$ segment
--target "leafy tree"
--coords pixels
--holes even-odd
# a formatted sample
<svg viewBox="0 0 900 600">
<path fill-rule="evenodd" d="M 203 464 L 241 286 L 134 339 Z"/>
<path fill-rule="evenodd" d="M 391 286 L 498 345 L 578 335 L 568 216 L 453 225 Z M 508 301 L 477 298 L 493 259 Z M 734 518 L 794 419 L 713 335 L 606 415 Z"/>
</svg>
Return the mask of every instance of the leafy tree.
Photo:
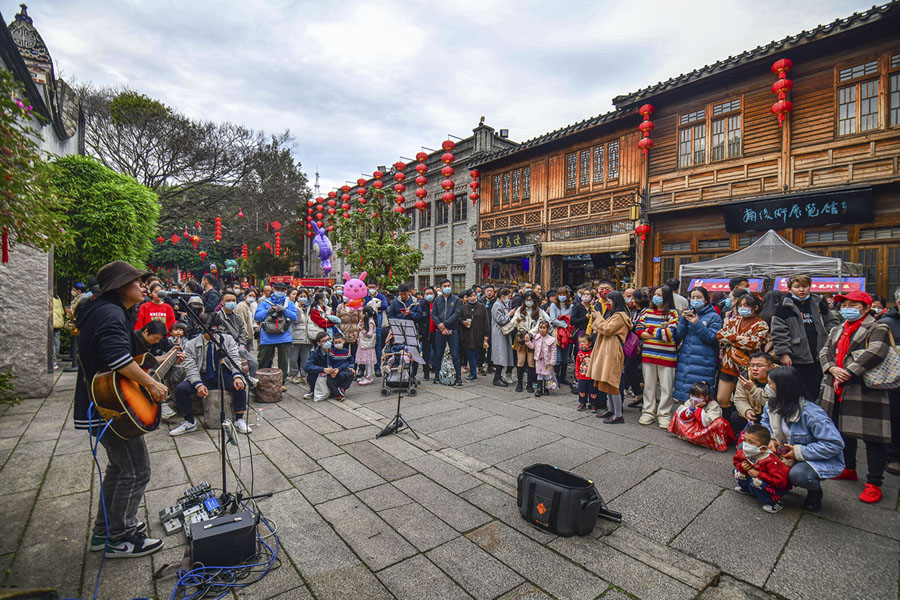
<svg viewBox="0 0 900 600">
<path fill-rule="evenodd" d="M 138 266 L 143 266 L 151 251 L 151 240 L 156 231 L 160 205 L 155 193 L 132 178 L 115 172 L 93 159 L 79 156 L 69 156 L 55 161 L 54 183 L 60 194 L 68 199 L 67 213 L 70 233 L 74 236 L 74 243 L 57 251 L 55 268 L 60 277 L 83 279 L 93 274 L 106 263 L 115 260 L 124 260 Z"/>
<path fill-rule="evenodd" d="M 11 241 L 47 251 L 56 246 L 61 249 L 72 242 L 72 234 L 68 230 L 65 199 L 60 197 L 53 185 L 53 168 L 42 155 L 37 140 L 42 136 L 28 125 L 34 116 L 31 108 L 18 98 L 25 98 L 24 90 L 7 70 L 0 69 L 0 183 L 0 228 L 5 228 Z"/>
<path fill-rule="evenodd" d="M 250 170 L 250 159 L 265 142 L 262 134 L 231 123 L 218 124 L 190 119 L 167 106 L 132 90 L 85 86 L 78 90 L 85 118 L 85 145 L 90 153 L 108 167 L 133 177 L 159 194 L 162 199 L 176 196 L 199 186 L 210 184 L 232 186 L 240 183 Z"/>
<path fill-rule="evenodd" d="M 368 273 L 367 280 L 375 279 L 382 286 L 395 285 L 404 281 L 417 270 L 423 258 L 423 253 L 409 245 L 409 235 L 405 232 L 410 220 L 404 213 L 394 212 L 396 194 L 388 188 L 378 190 L 373 187 L 368 189 L 363 201 L 359 197 L 351 201 L 350 217 L 344 218 L 339 216 L 331 238 L 346 251 L 349 250 L 345 263 L 353 267 L 355 275 L 364 270 Z"/>
<path fill-rule="evenodd" d="M 288 273 L 290 268 L 290 260 L 282 253 L 282 257 L 277 257 L 273 254 L 264 248 L 262 251 L 255 251 L 248 256 L 248 260 L 243 262 L 239 268 L 241 275 L 254 275 L 261 280 L 267 276 L 277 274 L 279 275 Z"/>
</svg>

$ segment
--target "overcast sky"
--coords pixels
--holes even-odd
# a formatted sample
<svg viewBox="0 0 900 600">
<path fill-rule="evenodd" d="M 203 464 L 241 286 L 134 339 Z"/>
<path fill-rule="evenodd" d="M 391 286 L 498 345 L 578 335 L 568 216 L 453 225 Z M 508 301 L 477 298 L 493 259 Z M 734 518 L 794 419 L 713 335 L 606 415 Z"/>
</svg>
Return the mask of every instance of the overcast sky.
<svg viewBox="0 0 900 600">
<path fill-rule="evenodd" d="M 491 127 L 509 129 L 511 139 L 522 141 L 611 109 L 611 98 L 869 7 L 872 2 L 843 0 L 643 1 L 570 1 L 456 0 L 409 2 L 181 0 L 30 0 L 29 11 L 58 68 L 66 80 L 134 88 L 196 118 L 231 121 L 267 131 L 290 129 L 297 142 L 293 151 L 312 181 L 318 167 L 323 192 L 425 147 L 438 148 L 448 133 L 466 138 L 483 114 Z M 18 11 L 18 1 L 0 0 L 3 16 L 8 23 Z"/>
</svg>

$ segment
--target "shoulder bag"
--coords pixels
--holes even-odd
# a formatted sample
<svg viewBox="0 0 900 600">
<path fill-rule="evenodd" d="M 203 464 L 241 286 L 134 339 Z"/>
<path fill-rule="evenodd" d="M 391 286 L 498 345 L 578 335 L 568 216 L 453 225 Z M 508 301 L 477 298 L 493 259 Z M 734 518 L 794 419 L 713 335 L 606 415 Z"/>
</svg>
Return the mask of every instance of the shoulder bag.
<svg viewBox="0 0 900 600">
<path fill-rule="evenodd" d="M 874 389 L 883 389 L 887 390 L 900 388 L 900 352 L 897 348 L 892 333 L 888 331 L 889 340 L 891 345 L 885 358 L 876 366 L 870 369 L 864 373 L 862 378 L 865 386 Z M 857 349 L 851 353 L 851 357 L 856 361 L 867 349 Z M 866 346 L 868 347 L 868 338 Z"/>
</svg>

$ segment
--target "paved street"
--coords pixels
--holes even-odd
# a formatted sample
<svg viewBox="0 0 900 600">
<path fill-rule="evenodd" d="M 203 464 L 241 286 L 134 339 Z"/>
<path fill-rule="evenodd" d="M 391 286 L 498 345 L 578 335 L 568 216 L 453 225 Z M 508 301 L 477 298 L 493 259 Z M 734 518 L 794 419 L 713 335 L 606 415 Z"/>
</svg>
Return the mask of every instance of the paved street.
<svg viewBox="0 0 900 600">
<path fill-rule="evenodd" d="M 654 427 L 637 426 L 637 410 L 626 410 L 627 424 L 610 426 L 575 409 L 574 395 L 557 393 L 541 399 L 490 386 L 488 377 L 460 389 L 425 383 L 419 396 L 403 400 L 403 414 L 422 437 L 418 441 L 409 433 L 373 439 L 395 407 L 395 398 L 382 399 L 377 386 L 353 388 L 345 403 L 302 401 L 302 389 L 293 385 L 280 405 L 262 405 L 262 423 L 252 433 L 254 490 L 276 492 L 273 498 L 259 502 L 264 513 L 275 521 L 282 546 L 280 567 L 259 583 L 236 594 L 239 598 L 330 599 L 372 598 L 581 599 L 801 599 L 897 598 L 900 525 L 897 476 L 887 475 L 884 501 L 873 507 L 856 500 L 863 483 L 826 481 L 824 511 L 817 516 L 799 511 L 802 495 L 788 494 L 784 511 L 774 516 L 762 512 L 755 500 L 732 492 L 731 455 L 689 445 Z M 100 556 L 87 550 L 89 526 L 98 495 L 86 435 L 71 428 L 74 374 L 63 374 L 47 399 L 27 400 L 0 416 L 0 561 L 4 568 L 3 588 L 53 587 L 63 596 L 91 597 Z M 515 503 L 515 477 L 524 466 L 544 461 L 593 479 L 611 507 L 625 514 L 622 526 L 600 521 L 590 537 L 561 538 L 533 529 L 520 518 Z M 174 502 L 189 484 L 220 482 L 216 430 L 171 438 L 166 427 L 147 436 L 154 471 L 141 513 L 157 538 L 163 535 L 155 514 Z M 179 564 L 185 547 L 184 535 L 171 535 L 162 551 L 145 558 L 105 562 L 99 598 L 169 597 L 176 579 L 170 575 L 154 581 L 151 575 L 166 564 Z M 242 460 L 231 450 L 235 468 L 248 488 L 252 480 L 247 439 L 241 436 Z"/>
</svg>

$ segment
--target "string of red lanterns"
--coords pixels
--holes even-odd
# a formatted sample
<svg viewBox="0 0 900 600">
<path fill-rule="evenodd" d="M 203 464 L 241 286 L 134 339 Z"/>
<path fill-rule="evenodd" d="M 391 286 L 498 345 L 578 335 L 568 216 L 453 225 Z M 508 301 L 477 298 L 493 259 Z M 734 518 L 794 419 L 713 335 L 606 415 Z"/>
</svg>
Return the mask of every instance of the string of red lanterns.
<svg viewBox="0 0 900 600">
<path fill-rule="evenodd" d="M 420 211 L 424 210 L 427 205 L 423 199 L 427 196 L 427 191 L 423 188 L 428 181 L 424 174 L 429 170 L 425 162 L 428 157 L 427 153 L 419 151 L 416 155 L 416 159 L 418 163 L 415 168 L 418 175 L 415 180 L 418 188 L 414 193 L 417 198 L 417 200 L 413 206 Z"/>
<path fill-rule="evenodd" d="M 475 169 L 475 170 L 470 171 L 470 176 L 473 180 L 468 186 L 473 190 L 469 195 L 469 199 L 471 199 L 474 207 L 477 201 L 480 197 L 478 190 L 480 186 L 479 180 L 480 174 L 479 170 Z"/>
<path fill-rule="evenodd" d="M 649 104 L 645 104 L 639 108 L 638 112 L 644 117 L 638 128 L 643 136 L 638 142 L 638 146 L 641 150 L 644 157 L 648 156 L 649 150 L 653 147 L 654 143 L 649 133 L 654 130 L 654 123 L 650 120 L 650 116 L 655 110 L 653 106 Z"/>
<path fill-rule="evenodd" d="M 393 166 L 395 171 L 394 175 L 394 179 L 397 183 L 394 184 L 393 188 L 397 195 L 395 199 L 397 206 L 394 207 L 394 212 L 401 213 L 405 212 L 403 205 L 406 200 L 403 194 L 406 190 L 406 185 L 402 182 L 407 178 L 404 172 L 407 167 L 406 163 L 398 160 Z"/>
<path fill-rule="evenodd" d="M 214 238 L 216 243 L 220 242 L 222 237 L 222 221 L 220 217 L 215 217 L 215 229 Z"/>
<path fill-rule="evenodd" d="M 441 199 L 448 205 L 455 200 L 455 196 L 452 191 L 454 184 L 451 178 L 456 171 L 450 164 L 456 159 L 451 152 L 455 147 L 455 143 L 451 140 L 447 140 L 442 143 L 442 147 L 445 151 L 441 158 L 445 165 L 441 170 L 441 174 L 446 178 L 441 182 L 441 186 L 444 190 Z"/>
<path fill-rule="evenodd" d="M 787 98 L 787 92 L 791 90 L 793 86 L 793 81 L 787 78 L 787 73 L 793 68 L 793 63 L 790 59 L 784 58 L 774 62 L 771 68 L 772 73 L 778 75 L 778 80 L 771 87 L 772 93 L 777 95 L 778 99 L 771 107 L 771 112 L 777 116 L 780 128 L 782 127 L 787 115 L 793 108 L 792 104 Z"/>
</svg>

